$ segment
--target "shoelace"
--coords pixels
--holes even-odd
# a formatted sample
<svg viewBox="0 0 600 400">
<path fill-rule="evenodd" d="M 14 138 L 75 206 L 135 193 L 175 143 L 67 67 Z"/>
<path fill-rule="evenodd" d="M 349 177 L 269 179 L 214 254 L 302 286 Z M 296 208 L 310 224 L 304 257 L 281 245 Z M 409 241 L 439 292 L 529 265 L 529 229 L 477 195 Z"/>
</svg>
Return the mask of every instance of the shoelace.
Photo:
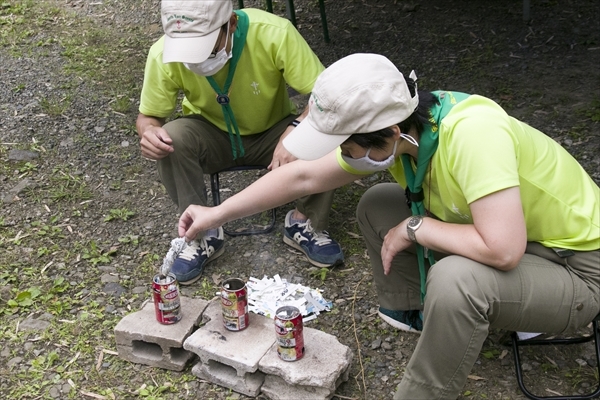
<svg viewBox="0 0 600 400">
<path fill-rule="evenodd" d="M 206 238 L 202 238 L 199 244 L 197 241 L 193 241 L 183 248 L 183 250 L 179 253 L 177 257 L 189 261 L 196 257 L 199 249 L 204 251 L 208 248 L 208 244 Z"/>
<path fill-rule="evenodd" d="M 310 220 L 307 220 L 306 223 L 300 224 L 299 223 L 299 227 L 304 227 L 303 233 L 312 234 L 312 240 L 314 240 L 315 244 L 319 246 L 323 246 L 331 243 L 332 241 L 327 232 L 325 231 L 316 232 L 312 226 Z"/>
</svg>

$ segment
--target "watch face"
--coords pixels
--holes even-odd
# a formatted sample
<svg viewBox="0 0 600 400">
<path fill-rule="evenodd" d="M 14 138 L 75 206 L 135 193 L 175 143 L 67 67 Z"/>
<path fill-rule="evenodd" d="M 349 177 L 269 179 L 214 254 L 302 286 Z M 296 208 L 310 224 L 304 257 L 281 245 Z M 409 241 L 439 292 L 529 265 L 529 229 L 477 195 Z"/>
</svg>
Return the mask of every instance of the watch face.
<svg viewBox="0 0 600 400">
<path fill-rule="evenodd" d="M 421 220 L 419 217 L 411 217 L 411 218 L 408 222 L 408 226 L 413 227 L 418 226 Z"/>
</svg>

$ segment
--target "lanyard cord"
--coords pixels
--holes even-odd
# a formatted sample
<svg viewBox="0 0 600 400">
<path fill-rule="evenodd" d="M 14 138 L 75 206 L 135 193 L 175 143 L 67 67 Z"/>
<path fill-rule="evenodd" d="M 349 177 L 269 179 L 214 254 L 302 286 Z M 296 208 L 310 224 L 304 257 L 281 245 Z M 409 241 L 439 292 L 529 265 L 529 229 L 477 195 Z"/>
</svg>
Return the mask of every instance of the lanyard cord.
<svg viewBox="0 0 600 400">
<path fill-rule="evenodd" d="M 469 97 L 469 94 L 454 92 L 433 92 L 440 102 L 429 110 L 429 119 L 430 125 L 426 127 L 420 136 L 418 155 L 416 163 L 416 172 L 412 169 L 411 158 L 407 153 L 401 156 L 404 172 L 407 184 L 406 191 L 406 199 L 413 215 L 426 215 L 426 210 L 423 203 L 424 197 L 422 186 L 427 171 L 429 168 L 429 190 L 431 190 L 431 170 L 430 161 L 438 147 L 440 123 L 442 120 L 456 104 Z M 419 264 L 421 301 L 423 304 L 426 293 L 426 282 L 425 259 L 426 257 L 431 267 L 435 262 L 433 252 L 416 243 L 418 266 Z M 429 195 L 429 204 L 431 207 L 431 198 Z"/>
<path fill-rule="evenodd" d="M 238 15 L 238 24 L 235 33 L 235 37 L 229 69 L 224 88 L 222 90 L 212 76 L 206 76 L 206 78 L 216 94 L 216 100 L 222 107 L 223 114 L 229 135 L 234 160 L 238 158 L 238 148 L 240 157 L 245 156 L 245 150 L 243 146 L 238 126 L 232 109 L 230 105 L 230 100 L 229 96 L 236 68 L 246 41 L 249 22 L 247 15 L 238 10 L 234 12 Z"/>
<path fill-rule="evenodd" d="M 437 148 L 437 141 L 428 145 L 434 146 L 428 158 L 426 154 L 421 154 L 421 149 L 425 149 L 423 141 L 424 136 L 423 134 L 419 146 L 419 155 L 417 163 L 417 170 L 415 175 L 410 162 L 410 156 L 403 154 L 402 159 L 407 185 L 407 198 L 413 215 L 426 215 L 426 211 L 423 203 L 424 195 L 422 185 L 431 157 Z M 420 280 L 420 287 L 421 303 L 424 303 L 426 292 L 426 282 L 425 259 L 426 256 L 431 267 L 435 262 L 432 252 L 418 243 L 415 243 L 417 251 L 417 259 L 419 268 Z"/>
</svg>

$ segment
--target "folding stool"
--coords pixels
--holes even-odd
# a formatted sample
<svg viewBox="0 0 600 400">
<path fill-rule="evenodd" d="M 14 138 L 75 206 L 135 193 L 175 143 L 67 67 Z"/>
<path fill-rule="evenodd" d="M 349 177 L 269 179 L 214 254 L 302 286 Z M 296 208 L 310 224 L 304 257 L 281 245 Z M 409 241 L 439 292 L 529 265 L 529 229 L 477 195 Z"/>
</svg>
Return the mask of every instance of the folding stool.
<svg viewBox="0 0 600 400">
<path fill-rule="evenodd" d="M 600 398 L 600 313 L 592 322 L 593 332 L 591 336 L 583 336 L 572 338 L 534 339 L 520 340 L 514 331 L 511 336 L 514 360 L 518 384 L 525 396 L 533 400 L 549 399 L 558 400 L 583 400 Z M 594 340 L 595 351 L 597 364 L 596 365 L 597 370 L 598 386 L 593 393 L 583 395 L 561 396 L 549 396 L 543 397 L 532 394 L 525 386 L 523 380 L 523 374 L 519 351 L 519 347 L 525 346 L 544 345 L 561 345 L 578 344 L 588 342 Z"/>
<path fill-rule="evenodd" d="M 241 171 L 265 169 L 265 166 L 237 166 L 225 169 L 212 174 L 210 174 L 212 198 L 214 207 L 221 204 L 220 193 L 219 173 L 235 171 Z M 261 234 L 265 234 L 271 232 L 275 226 L 276 218 L 276 210 L 274 207 L 271 211 L 271 218 L 269 224 L 261 228 L 246 229 L 238 231 L 227 230 L 225 226 L 223 228 L 225 233 L 230 236 L 240 236 Z"/>
</svg>

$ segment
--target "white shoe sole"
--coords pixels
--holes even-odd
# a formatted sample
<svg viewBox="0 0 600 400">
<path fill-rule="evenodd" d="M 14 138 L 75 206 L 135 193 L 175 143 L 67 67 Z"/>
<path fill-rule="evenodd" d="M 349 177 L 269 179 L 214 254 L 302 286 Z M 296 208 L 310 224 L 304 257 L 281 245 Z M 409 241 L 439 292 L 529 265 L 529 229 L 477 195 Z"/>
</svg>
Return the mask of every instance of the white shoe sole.
<svg viewBox="0 0 600 400">
<path fill-rule="evenodd" d="M 378 316 L 385 322 L 391 326 L 397 329 L 411 333 L 419 334 L 420 336 L 421 332 L 422 331 L 417 330 L 406 324 L 400 322 L 392 318 L 387 316 L 379 311 L 378 312 Z"/>
</svg>

